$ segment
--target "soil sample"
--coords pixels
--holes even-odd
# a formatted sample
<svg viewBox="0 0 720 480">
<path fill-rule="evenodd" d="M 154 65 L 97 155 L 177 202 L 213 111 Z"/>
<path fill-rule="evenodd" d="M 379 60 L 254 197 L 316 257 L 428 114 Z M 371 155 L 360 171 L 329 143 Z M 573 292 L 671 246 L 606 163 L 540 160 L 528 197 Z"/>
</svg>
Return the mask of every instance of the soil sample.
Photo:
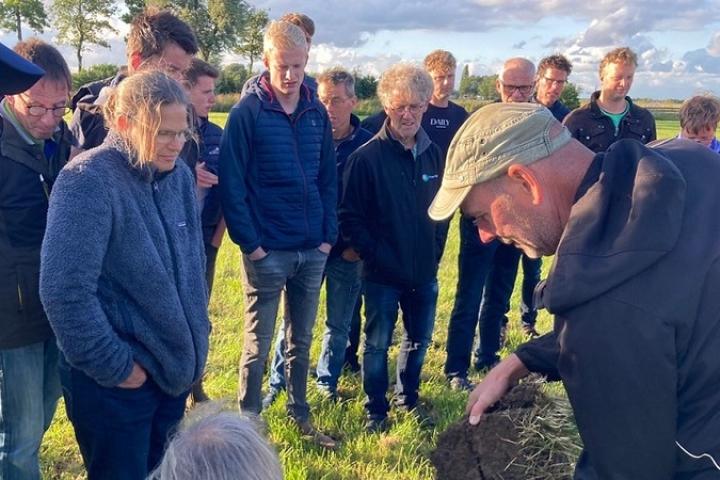
<svg viewBox="0 0 720 480">
<path fill-rule="evenodd" d="M 437 471 L 437 480 L 495 480 L 570 479 L 580 447 L 575 429 L 571 411 L 566 401 L 549 398 L 542 393 L 536 381 L 516 386 L 496 404 L 484 414 L 477 426 L 470 425 L 465 417 L 450 427 L 439 436 L 436 449 L 431 455 L 431 460 Z"/>
</svg>

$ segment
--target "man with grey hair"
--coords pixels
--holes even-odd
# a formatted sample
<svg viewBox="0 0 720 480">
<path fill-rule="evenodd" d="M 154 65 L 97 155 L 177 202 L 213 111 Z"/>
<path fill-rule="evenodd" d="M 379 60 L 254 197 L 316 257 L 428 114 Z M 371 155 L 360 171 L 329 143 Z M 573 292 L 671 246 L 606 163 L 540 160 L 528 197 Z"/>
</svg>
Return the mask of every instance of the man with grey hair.
<svg viewBox="0 0 720 480">
<path fill-rule="evenodd" d="M 397 361 L 396 406 L 414 411 L 421 421 L 430 420 L 417 408 L 420 375 L 426 351 L 432 335 L 438 291 L 437 270 L 447 232 L 447 222 L 436 223 L 427 218 L 426 209 L 439 187 L 444 163 L 439 147 L 431 141 L 420 124 L 433 90 L 432 79 L 423 69 L 414 65 L 401 63 L 393 66 L 383 73 L 378 86 L 378 96 L 388 117 L 378 135 L 351 155 L 345 173 L 345 190 L 339 214 L 344 239 L 363 261 L 366 324 L 363 363 L 363 385 L 367 398 L 365 405 L 368 414 L 367 431 L 374 432 L 385 430 L 389 404 L 386 397 L 388 382 L 387 356 L 398 312 L 398 304 L 402 310 L 404 333 Z"/>
<path fill-rule="evenodd" d="M 499 240 L 516 245 L 532 258 L 554 255 L 553 269 L 537 295 L 543 307 L 555 315 L 554 332 L 526 343 L 492 370 L 470 396 L 467 407 L 470 424 L 478 424 L 483 413 L 530 371 L 564 382 L 586 451 L 578 461 L 575 479 L 716 479 L 720 468 L 720 389 L 720 330 L 718 292 L 720 285 L 720 219 L 716 214 L 720 194 L 714 181 L 720 174 L 716 154 L 695 143 L 673 139 L 649 148 L 631 138 L 614 143 L 606 153 L 595 154 L 579 142 L 543 107 L 530 104 L 492 104 L 476 112 L 456 135 L 450 148 L 442 187 L 429 210 L 430 217 L 440 220 L 451 216 L 457 208 L 473 220 L 483 241 Z"/>
<path fill-rule="evenodd" d="M 534 326 L 538 311 L 533 306 L 533 291 L 540 279 L 542 260 L 530 258 L 512 245 L 506 245 L 495 241 L 484 248 L 495 248 L 482 295 L 482 304 L 479 315 L 480 339 L 476 354 L 475 366 L 477 370 L 489 368 L 500 360 L 497 353 L 505 341 L 508 319 L 506 315 L 510 308 L 510 301 L 515 284 L 519 263 L 522 263 L 524 277 L 521 286 L 521 319 L 524 332 L 530 336 L 537 336 Z M 509 59 L 505 62 L 496 82 L 496 88 L 503 103 L 531 103 L 535 86 L 535 65 L 525 58 L 516 57 Z M 477 276 L 488 271 L 487 263 L 483 262 L 478 268 Z M 465 219 L 466 226 L 469 220 Z"/>
<path fill-rule="evenodd" d="M 199 479 L 218 480 L 283 480 L 282 469 L 277 454 L 263 437 L 259 434 L 253 421 L 235 413 L 218 411 L 214 408 L 202 408 L 189 414 L 188 418 L 184 420 L 178 432 L 169 442 L 162 460 L 154 472 L 149 476 L 148 480 L 195 480 Z"/>
<path fill-rule="evenodd" d="M 281 294 L 284 290 L 285 367 L 288 384 L 288 411 L 304 435 L 323 447 L 334 448 L 335 440 L 315 430 L 310 421 L 306 397 L 309 352 L 318 304 L 323 271 L 330 251 L 337 238 L 337 178 L 331 124 L 325 109 L 312 91 L 303 83 L 304 71 L 308 56 L 305 35 L 301 28 L 287 22 L 272 22 L 265 33 L 263 60 L 267 69 L 252 86 L 249 93 L 232 109 L 221 141 L 220 162 L 220 188 L 223 211 L 230 236 L 242 251 L 246 313 L 239 393 L 240 407 L 244 412 L 257 415 L 261 410 L 261 385 L 275 325 Z"/>
</svg>

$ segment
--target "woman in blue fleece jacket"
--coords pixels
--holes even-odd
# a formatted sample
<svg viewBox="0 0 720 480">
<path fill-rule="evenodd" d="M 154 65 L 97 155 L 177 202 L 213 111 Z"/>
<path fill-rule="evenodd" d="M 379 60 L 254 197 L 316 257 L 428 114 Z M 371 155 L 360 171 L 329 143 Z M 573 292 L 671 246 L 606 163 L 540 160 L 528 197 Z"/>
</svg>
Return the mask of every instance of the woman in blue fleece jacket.
<svg viewBox="0 0 720 480">
<path fill-rule="evenodd" d="M 132 75 L 118 86 L 103 110 L 111 131 L 103 144 L 76 157 L 58 176 L 50 202 L 47 229 L 42 248 L 40 290 L 42 300 L 62 353 L 60 373 L 68 416 L 73 426 L 90 479 L 143 479 L 160 459 L 168 434 L 182 417 L 188 391 L 203 370 L 207 356 L 209 328 L 201 230 L 192 173 L 184 163 L 175 160 L 189 137 L 188 99 L 178 83 L 158 71 Z"/>
</svg>

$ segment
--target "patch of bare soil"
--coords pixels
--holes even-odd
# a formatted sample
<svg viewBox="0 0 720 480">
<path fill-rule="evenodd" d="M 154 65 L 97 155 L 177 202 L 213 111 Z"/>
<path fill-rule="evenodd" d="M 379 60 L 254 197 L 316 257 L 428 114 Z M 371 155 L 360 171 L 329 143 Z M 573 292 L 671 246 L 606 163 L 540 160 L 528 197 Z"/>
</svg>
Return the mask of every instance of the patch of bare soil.
<svg viewBox="0 0 720 480">
<path fill-rule="evenodd" d="M 565 451 L 561 448 L 553 448 L 552 442 L 546 439 L 558 432 L 553 432 L 554 426 L 549 426 L 544 422 L 553 415 L 551 402 L 540 390 L 537 383 L 525 383 L 517 386 L 487 412 L 483 416 L 478 426 L 471 426 L 465 417 L 450 427 L 439 436 L 436 449 L 431 455 L 431 460 L 437 471 L 437 480 L 494 480 L 567 479 L 571 478 L 574 456 L 577 452 L 574 445 L 571 451 Z"/>
</svg>

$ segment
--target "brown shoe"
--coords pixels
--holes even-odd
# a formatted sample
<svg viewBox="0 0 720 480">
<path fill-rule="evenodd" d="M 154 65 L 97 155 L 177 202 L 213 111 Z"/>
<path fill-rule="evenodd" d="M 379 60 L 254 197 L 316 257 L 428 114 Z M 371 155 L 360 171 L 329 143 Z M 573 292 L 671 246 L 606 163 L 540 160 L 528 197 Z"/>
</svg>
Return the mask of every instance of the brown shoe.
<svg viewBox="0 0 720 480">
<path fill-rule="evenodd" d="M 301 421 L 296 420 L 296 424 L 304 439 L 313 443 L 323 448 L 330 449 L 335 449 L 337 446 L 337 441 L 328 435 L 321 432 L 314 427 L 309 420 Z"/>
</svg>

